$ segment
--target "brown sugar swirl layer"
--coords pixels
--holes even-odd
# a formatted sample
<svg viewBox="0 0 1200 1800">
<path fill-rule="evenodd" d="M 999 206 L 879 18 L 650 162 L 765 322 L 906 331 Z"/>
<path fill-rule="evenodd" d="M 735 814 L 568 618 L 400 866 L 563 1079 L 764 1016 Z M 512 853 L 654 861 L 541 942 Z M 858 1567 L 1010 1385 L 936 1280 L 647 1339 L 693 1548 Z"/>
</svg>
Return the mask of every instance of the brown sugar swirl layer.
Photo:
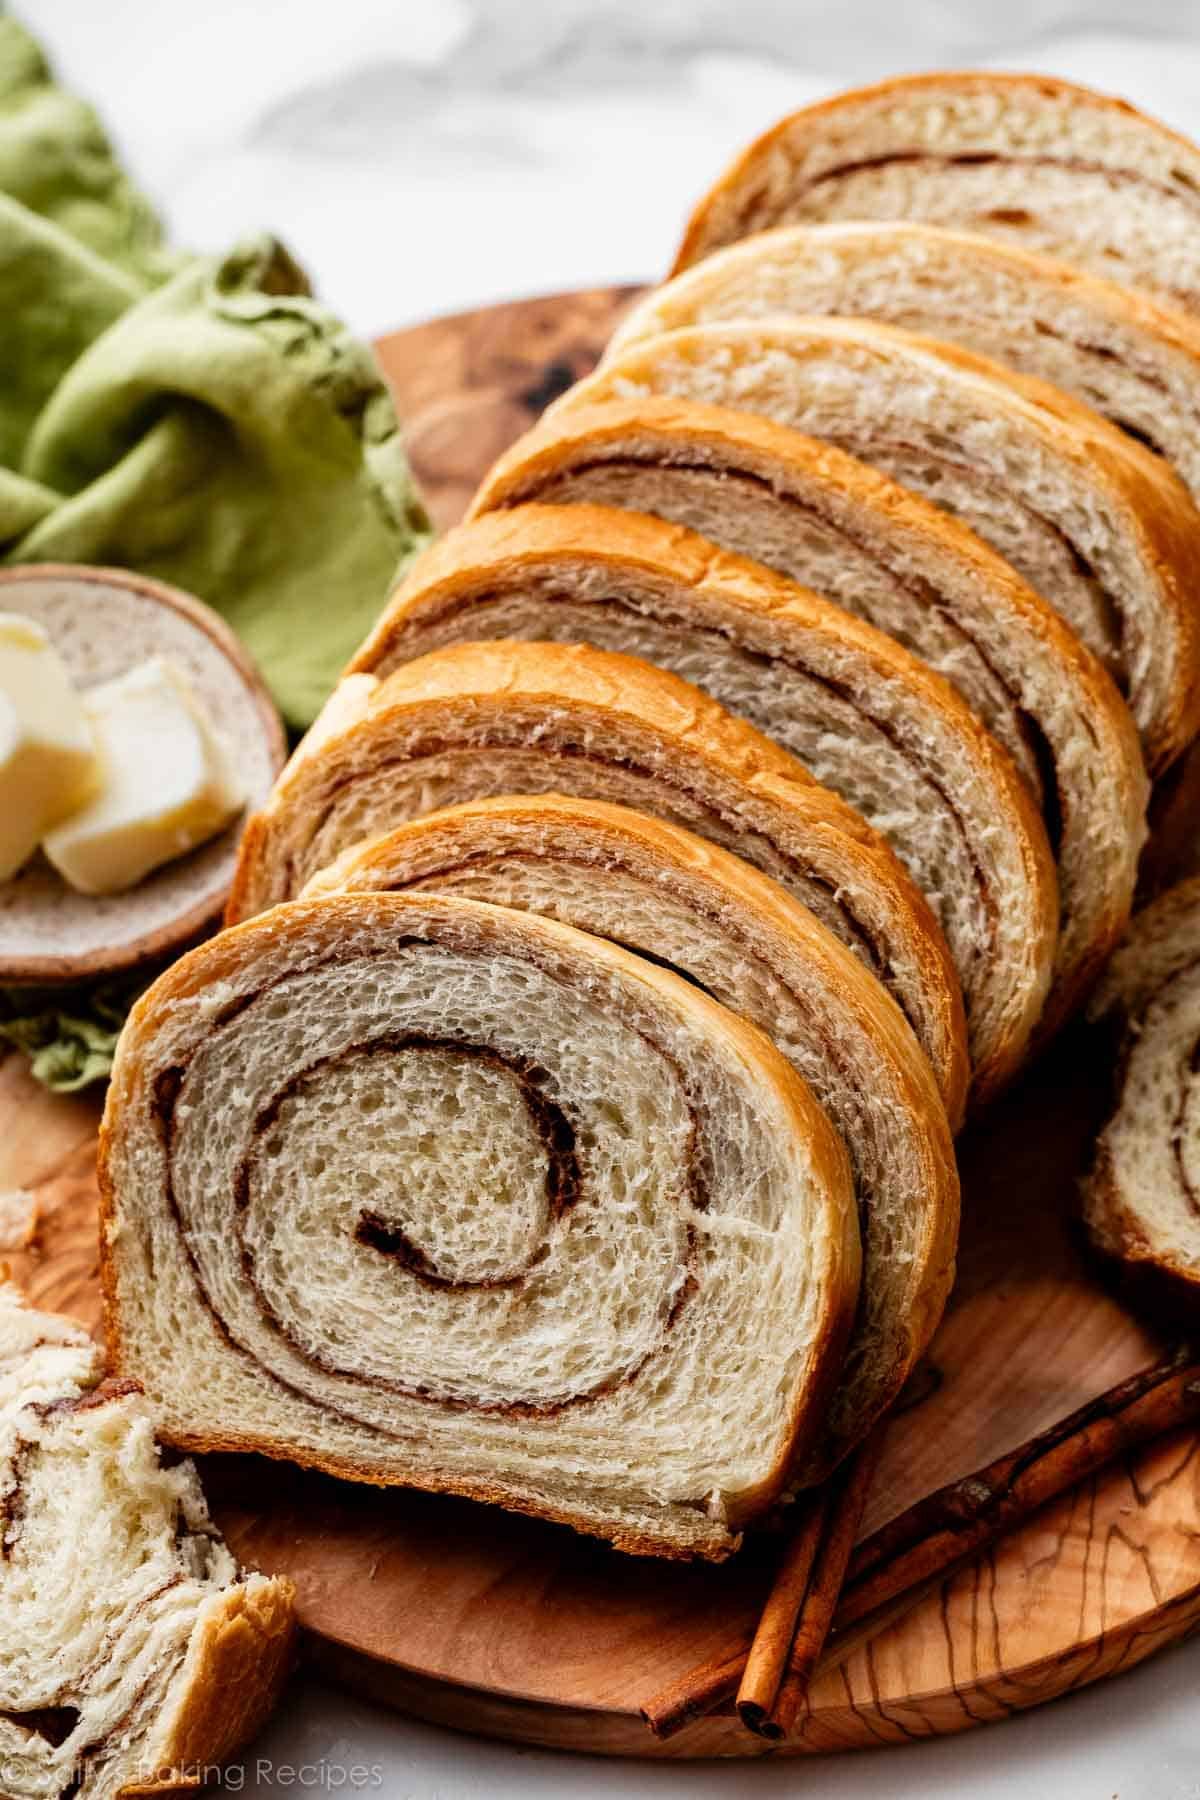
<svg viewBox="0 0 1200 1800">
<path fill-rule="evenodd" d="M 666 822 L 602 802 L 546 795 L 485 800 L 442 810 L 352 849 L 310 883 L 305 897 L 338 892 L 435 892 L 482 899 L 548 916 L 611 940 L 676 972 L 765 1031 L 807 1082 L 843 1138 L 853 1167 L 863 1249 L 863 1288 L 854 1333 L 825 1430 L 802 1479 L 822 1474 L 858 1442 L 903 1386 L 937 1326 L 952 1278 L 958 1214 L 958 1181 L 950 1132 L 929 1066 L 899 1009 L 860 961 L 780 886 L 735 857 Z"/>
<path fill-rule="evenodd" d="M 806 590 L 677 526 L 621 510 L 584 505 L 533 506 L 489 514 L 450 534 L 411 570 L 352 667 L 381 675 L 446 643 L 495 638 L 586 643 L 632 654 L 693 682 L 794 755 L 817 780 L 848 802 L 887 839 L 939 918 L 963 988 L 977 1097 L 995 1090 L 1018 1065 L 1043 1007 L 1055 948 L 1058 898 L 1052 859 L 1041 819 L 1015 767 L 948 683 L 888 637 Z"/>
<path fill-rule="evenodd" d="M 1118 99 L 1047 76 L 951 71 L 905 77 L 846 92 L 786 116 L 745 150 L 695 208 L 675 262 L 679 272 L 721 246 L 776 225 L 834 220 L 909 219 L 971 230 L 1060 256 L 1102 277 L 1140 288 L 1191 312 L 1200 311 L 1200 148 Z"/>
<path fill-rule="evenodd" d="M 141 1002 L 125 1035 L 104 1125 L 104 1266 L 117 1365 L 161 1407 L 164 1436 L 185 1447 L 255 1449 L 365 1481 L 458 1492 L 567 1521 L 636 1550 L 720 1558 L 799 1470 L 822 1423 L 854 1312 L 860 1260 L 851 1171 L 842 1143 L 800 1077 L 764 1036 L 679 978 L 566 926 L 473 901 L 429 896 L 352 895 L 296 903 L 223 935 L 175 966 Z"/>
<path fill-rule="evenodd" d="M 685 827 L 733 852 L 778 881 L 841 939 L 892 992 L 930 1059 L 951 1120 L 961 1119 L 967 1071 L 962 997 L 949 950 L 930 906 L 882 837 L 846 802 L 816 782 L 796 759 L 689 683 L 634 657 L 559 643 L 487 642 L 452 645 L 396 669 L 382 680 L 362 672 L 347 676 L 246 833 L 228 917 L 241 920 L 293 896 L 348 847 L 443 806 L 500 795 L 555 793 L 617 803 Z"/>
</svg>

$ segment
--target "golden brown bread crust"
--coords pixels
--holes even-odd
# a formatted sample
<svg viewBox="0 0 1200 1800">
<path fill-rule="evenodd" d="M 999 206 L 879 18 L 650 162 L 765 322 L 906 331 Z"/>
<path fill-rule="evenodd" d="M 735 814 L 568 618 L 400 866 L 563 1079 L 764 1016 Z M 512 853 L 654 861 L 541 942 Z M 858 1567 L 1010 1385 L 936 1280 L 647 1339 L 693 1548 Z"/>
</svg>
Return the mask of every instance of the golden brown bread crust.
<svg viewBox="0 0 1200 1800">
<path fill-rule="evenodd" d="M 695 459 L 734 478 L 742 474 L 785 500 L 828 493 L 839 508 L 849 499 L 878 541 L 891 545 L 934 586 L 942 567 L 963 587 L 985 595 L 994 615 L 1011 621 L 1017 638 L 1033 635 L 1065 690 L 1073 692 L 1096 737 L 1129 846 L 1131 865 L 1144 830 L 1145 775 L 1133 722 L 1110 677 L 1047 603 L 992 549 L 956 519 L 845 452 L 763 417 L 667 396 L 585 401 L 589 388 L 605 393 L 605 369 L 580 385 L 581 401 L 555 410 L 500 459 L 480 490 L 471 516 L 496 508 L 529 504 L 573 472 L 621 455 L 631 443 L 666 468 Z M 1058 983 L 1040 1034 L 1047 1038 L 1085 993 L 1129 919 L 1128 898 L 1113 891 L 1068 981 Z M 653 362 L 653 346 L 634 346 L 621 364 L 635 371 Z M 1023 669 L 999 670 L 1010 690 Z"/>
<path fill-rule="evenodd" d="M 985 271 L 992 269 L 1026 278 L 1031 291 L 1050 290 L 1063 299 L 1073 300 L 1118 331 L 1133 331 L 1162 350 L 1200 364 L 1200 322 L 1194 316 L 1166 304 L 1148 292 L 1126 286 L 1027 245 L 962 228 L 903 218 L 856 221 L 844 220 L 778 226 L 754 234 L 754 243 L 769 255 L 773 243 L 785 252 L 792 241 L 802 247 L 807 239 L 818 247 L 827 238 L 833 247 L 843 238 L 871 237 L 885 252 L 891 240 L 942 249 Z M 671 293 L 676 276 L 688 272 L 680 267 L 663 286 L 642 291 L 622 316 L 609 342 L 608 355 L 645 336 L 682 326 L 684 319 L 663 323 L 655 319 L 654 308 Z M 734 244 L 710 252 L 702 259 L 707 270 L 715 271 Z"/>
<path fill-rule="evenodd" d="M 1026 908 L 1027 925 L 1007 993 L 1011 1006 L 1002 1028 L 971 1033 L 976 1101 L 997 1092 L 1020 1065 L 1045 1003 L 1057 940 L 1058 892 L 1053 860 L 1040 814 L 1012 762 L 946 680 L 886 635 L 799 585 L 684 528 L 644 514 L 585 504 L 531 505 L 484 515 L 448 534 L 411 569 L 350 669 L 380 677 L 446 641 L 491 637 L 505 627 L 487 623 L 487 605 L 534 592 L 542 608 L 527 628 L 533 637 L 550 636 L 544 608 L 579 595 L 592 604 L 626 604 L 638 613 L 710 635 L 761 659 L 836 668 L 843 653 L 869 668 L 871 686 L 903 693 L 908 718 L 934 719 L 988 790 L 990 807 L 1022 864 L 1022 891 L 1008 902 Z M 974 1021 L 968 992 L 968 1024 Z"/>
<path fill-rule="evenodd" d="M 996 96 L 1033 95 L 1053 101 L 1065 101 L 1073 111 L 1092 112 L 1136 124 L 1151 139 L 1157 139 L 1182 166 L 1188 188 L 1200 189 L 1200 151 L 1192 141 L 1123 100 L 1056 77 L 1035 74 L 968 71 L 940 71 L 891 78 L 843 92 L 787 115 L 747 146 L 692 210 L 670 274 L 678 273 L 718 247 L 746 234 L 740 220 L 746 209 L 738 205 L 739 189 L 752 190 L 757 179 L 769 180 L 773 161 L 785 146 L 830 138 L 840 121 L 864 105 L 928 94 L 932 99 L 957 94 Z M 764 223 L 783 222 L 778 216 Z"/>
<path fill-rule="evenodd" d="M 198 1770 L 222 1765 L 257 1736 L 272 1713 L 295 1660 L 296 1638 L 293 1584 L 287 1579 L 252 1578 L 212 1599 L 198 1622 L 187 1655 L 184 1687 L 177 1700 L 175 1716 L 166 1722 L 154 1755 L 156 1780 L 125 1789 L 130 1795 L 164 1793 L 201 1785 L 188 1777 Z"/>
<path fill-rule="evenodd" d="M 1145 754 L 1153 773 L 1162 773 L 1200 732 L 1200 616 L 1192 581 L 1199 564 L 1195 537 L 1200 522 L 1186 489 L 1163 460 L 1140 447 L 1096 413 L 1045 381 L 1020 374 L 965 348 L 869 319 L 791 318 L 692 326 L 629 346 L 565 394 L 547 413 L 547 429 L 580 408 L 615 402 L 627 380 L 650 379 L 659 349 L 696 363 L 717 354 L 734 366 L 764 345 L 774 345 L 801 360 L 841 350 L 916 363 L 928 357 L 977 381 L 981 413 L 1011 416 L 1040 437 L 1054 456 L 1074 465 L 1089 483 L 1100 483 L 1139 539 L 1144 556 L 1156 571 L 1179 638 L 1179 683 L 1155 723 Z M 1065 654 L 1072 646 L 1081 669 L 1095 663 L 1095 701 L 1116 729 L 1117 710 L 1127 711 L 1111 679 L 1050 606 L 1019 578 L 1008 591 L 1043 637 L 1055 640 Z"/>
<path fill-rule="evenodd" d="M 738 296 L 759 265 L 779 272 L 771 284 L 786 283 L 789 261 L 804 269 L 811 298 L 812 274 L 848 243 L 851 269 L 856 251 L 881 275 L 893 254 L 941 269 L 949 262 L 985 274 L 993 270 L 1027 290 L 1029 311 L 1036 317 L 1039 293 L 1049 292 L 1081 309 L 1099 341 L 1081 348 L 1119 362 L 1119 354 L 1102 342 L 1107 331 L 1134 338 L 1131 354 L 1150 388 L 1160 391 L 1169 378 L 1200 390 L 1200 323 L 1139 293 L 1031 251 L 983 236 L 925 225 L 888 221 L 779 228 L 729 247 L 642 300 L 611 342 L 606 358 L 610 363 L 628 347 L 669 331 L 739 316 Z M 1109 507 L 1121 518 L 1157 588 L 1155 603 L 1165 614 L 1178 649 L 1166 705 L 1144 738 L 1152 773 L 1166 768 L 1200 729 L 1200 516 L 1183 476 L 1169 467 L 1169 449 L 1158 455 L 1095 410 L 1102 404 L 1086 386 L 1083 398 L 969 343 L 971 320 L 960 323 L 952 311 L 928 324 L 902 316 L 889 318 L 886 301 L 870 315 L 879 325 L 904 328 L 929 350 L 988 379 L 1005 381 L 1033 404 L 1052 414 L 1074 438 L 1055 435 L 1054 446 L 1103 491 Z M 860 310 L 856 305 L 840 305 L 836 273 L 819 303 L 821 316 Z M 734 275 L 733 291 L 722 290 L 722 268 Z M 812 310 L 801 303 L 797 316 Z"/>
<path fill-rule="evenodd" d="M 927 1006 L 922 1037 L 953 1123 L 962 1118 L 968 1071 L 962 998 L 947 945 L 927 903 L 881 838 L 848 806 L 814 782 L 795 759 L 688 683 L 639 660 L 579 646 L 484 643 L 452 646 L 397 669 L 382 682 L 352 671 L 277 783 L 271 801 L 248 822 L 226 918 L 233 924 L 287 897 L 290 884 L 277 867 L 289 817 L 303 817 L 319 784 L 337 779 L 330 765 L 331 749 L 344 766 L 375 756 L 392 723 L 437 736 L 453 716 L 470 725 L 489 718 L 529 729 L 548 710 L 564 711 L 602 731 L 635 729 L 654 738 L 668 763 L 683 776 L 693 769 L 722 787 L 732 783 L 773 807 L 783 808 L 795 826 L 854 856 L 863 879 L 870 882 L 920 973 Z"/>
<path fill-rule="evenodd" d="M 878 1097 L 884 1108 L 903 1110 L 919 1145 L 920 1239 L 905 1249 L 912 1292 L 892 1365 L 877 1381 L 869 1412 L 817 1447 L 817 1473 L 823 1474 L 853 1446 L 896 1398 L 937 1327 L 953 1282 L 959 1203 L 957 1167 L 949 1127 L 931 1069 L 908 1024 L 884 988 L 840 942 L 778 884 L 737 857 L 670 823 L 612 804 L 555 795 L 478 800 L 430 814 L 377 839 L 355 846 L 310 881 L 302 898 L 341 892 L 454 891 L 454 872 L 511 853 L 524 843 L 553 865 L 555 844 L 575 851 L 584 845 L 597 866 L 636 871 L 657 889 L 703 895 L 713 914 L 745 920 L 756 941 L 781 944 L 780 969 L 792 957 L 817 970 L 824 990 L 837 996 L 848 1020 L 869 1039 L 887 1066 L 887 1084 Z M 870 1198 L 863 1235 L 870 1246 Z"/>
<path fill-rule="evenodd" d="M 608 1528 L 592 1514 L 549 1503 L 488 1478 L 457 1478 L 432 1469 L 400 1472 L 380 1460 L 348 1458 L 258 1438 L 233 1428 L 201 1434 L 164 1427 L 164 1439 L 189 1452 L 251 1451 L 373 1486 L 403 1485 L 497 1504 L 604 1538 L 629 1554 L 722 1560 L 738 1548 L 740 1527 L 770 1508 L 798 1476 L 815 1443 L 838 1377 L 855 1312 L 860 1262 L 850 1166 L 846 1148 L 802 1079 L 764 1033 L 682 979 L 611 943 L 547 919 L 470 900 L 420 894 L 359 892 L 297 900 L 224 931 L 188 953 L 162 974 L 133 1007 L 119 1045 L 99 1136 L 98 1168 L 100 1271 L 112 1371 L 137 1380 L 122 1319 L 121 1241 L 133 1228 L 123 1211 L 114 1173 L 120 1142 L 155 1114 L 156 1033 L 183 1001 L 220 985 L 232 994 L 281 943 L 292 939 L 308 957 L 329 958 L 357 930 L 372 930 L 389 943 L 398 937 L 454 941 L 456 923 L 467 936 L 527 952 L 531 961 L 558 957 L 641 986 L 669 1015 L 682 1016 L 756 1075 L 803 1138 L 819 1185 L 839 1198 L 840 1237 L 831 1253 L 818 1333 L 807 1360 L 807 1385 L 795 1394 L 789 1433 L 768 1476 L 740 1497 L 739 1509 L 696 1542 Z M 227 1639 L 231 1667 L 268 1623 L 256 1620 Z M 268 1638 L 285 1666 L 287 1650 L 273 1628 Z"/>
</svg>

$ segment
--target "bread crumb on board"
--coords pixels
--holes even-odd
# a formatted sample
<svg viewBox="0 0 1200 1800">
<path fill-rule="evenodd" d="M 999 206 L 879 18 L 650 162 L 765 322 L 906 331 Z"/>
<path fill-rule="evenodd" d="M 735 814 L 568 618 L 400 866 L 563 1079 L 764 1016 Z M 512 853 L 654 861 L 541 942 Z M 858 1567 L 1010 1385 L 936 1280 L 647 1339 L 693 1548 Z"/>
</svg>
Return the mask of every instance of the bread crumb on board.
<svg viewBox="0 0 1200 1800">
<path fill-rule="evenodd" d="M 19 1251 L 28 1248 L 36 1236 L 38 1223 L 38 1203 L 36 1197 L 26 1189 L 0 1190 L 0 1253 Z"/>
</svg>

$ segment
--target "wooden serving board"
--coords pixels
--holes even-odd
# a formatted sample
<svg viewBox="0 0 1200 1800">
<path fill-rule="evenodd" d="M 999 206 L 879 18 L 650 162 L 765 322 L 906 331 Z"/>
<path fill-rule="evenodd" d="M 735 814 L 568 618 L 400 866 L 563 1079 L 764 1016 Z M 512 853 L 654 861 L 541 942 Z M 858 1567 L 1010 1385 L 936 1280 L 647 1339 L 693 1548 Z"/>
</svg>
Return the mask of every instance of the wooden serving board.
<svg viewBox="0 0 1200 1800">
<path fill-rule="evenodd" d="M 294 1577 L 314 1659 L 355 1689 L 437 1722 L 542 1745 L 667 1758 L 766 1754 L 730 1715 L 699 1722 L 658 1745 L 638 1719 L 638 1705 L 703 1659 L 747 1644 L 772 1570 L 754 1547 L 715 1570 L 629 1559 L 567 1531 L 452 1499 L 360 1489 L 252 1458 L 208 1459 L 204 1471 L 219 1522 L 245 1562 Z M 930 1592 L 908 1616 L 856 1647 L 816 1680 L 806 1716 L 784 1754 L 906 1741 L 997 1719 L 1129 1666 L 1200 1625 L 1200 1433 L 1179 1433 L 1087 1484 Z M 961 1145 L 965 1214 L 958 1283 L 912 1404 L 892 1422 L 864 1526 L 869 1531 L 925 1493 L 1001 1454 L 1153 1359 L 1165 1345 L 1103 1288 L 1084 1256 L 1073 1222 L 1074 1183 L 1096 1129 L 1106 1081 L 1082 1038 L 1070 1037 Z M 457 518 L 486 465 L 555 394 L 590 366 L 630 290 L 601 290 L 489 309 L 399 333 L 378 346 L 406 421 L 413 459 L 440 525 Z M 31 1187 L 41 1206 L 37 1241 L 10 1261 L 32 1298 L 99 1324 L 95 1245 L 94 1100 L 48 1097 L 12 1057 L 0 1066 L 0 1187 Z"/>
</svg>

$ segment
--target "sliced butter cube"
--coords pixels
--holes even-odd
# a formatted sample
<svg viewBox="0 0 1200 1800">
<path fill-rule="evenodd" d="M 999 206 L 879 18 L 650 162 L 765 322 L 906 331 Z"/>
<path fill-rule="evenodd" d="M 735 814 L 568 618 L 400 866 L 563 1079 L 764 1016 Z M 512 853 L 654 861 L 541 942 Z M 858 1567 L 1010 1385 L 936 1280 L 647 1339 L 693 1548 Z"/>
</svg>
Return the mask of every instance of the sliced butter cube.
<svg viewBox="0 0 1200 1800">
<path fill-rule="evenodd" d="M 0 613 L 0 881 L 13 876 L 37 847 L 45 833 L 90 798 L 98 783 L 98 764 L 84 708 L 61 659 L 41 626 L 19 614 Z"/>
<path fill-rule="evenodd" d="M 92 801 L 44 839 L 45 853 L 71 886 L 88 894 L 110 894 L 132 887 L 150 871 L 200 845 L 224 827 L 239 812 L 245 796 L 187 678 L 165 659 L 155 658 L 85 693 L 84 703 L 102 765 L 102 786 Z"/>
</svg>

